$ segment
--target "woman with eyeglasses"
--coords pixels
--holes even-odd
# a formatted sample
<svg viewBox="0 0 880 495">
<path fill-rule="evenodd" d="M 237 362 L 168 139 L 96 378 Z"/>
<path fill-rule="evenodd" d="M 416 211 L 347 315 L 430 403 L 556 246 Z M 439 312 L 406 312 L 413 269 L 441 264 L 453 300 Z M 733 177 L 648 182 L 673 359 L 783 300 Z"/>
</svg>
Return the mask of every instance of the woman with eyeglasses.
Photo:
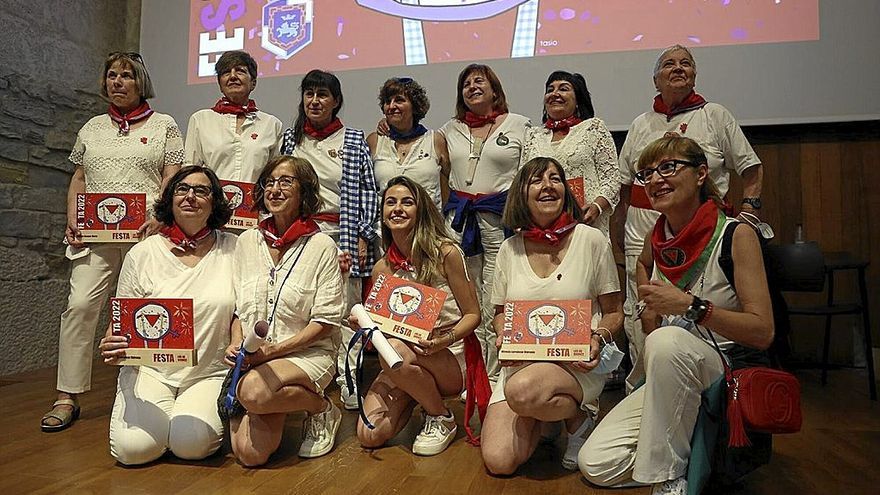
<svg viewBox="0 0 880 495">
<path fill-rule="evenodd" d="M 500 348 L 503 339 L 505 303 L 512 301 L 557 300 L 589 300 L 591 313 L 590 355 L 587 360 L 572 362 L 532 361 L 503 363 L 498 381 L 493 390 L 482 432 L 482 457 L 488 471 L 495 475 L 511 475 L 529 459 L 536 449 L 545 425 L 563 422 L 568 444 L 561 463 L 567 469 L 577 469 L 577 453 L 595 424 L 595 404 L 604 386 L 607 375 L 617 365 L 607 364 L 600 368 L 600 354 L 605 342 L 611 343 L 622 324 L 622 303 L 617 274 L 609 242 L 599 230 L 581 223 L 582 212 L 567 182 L 564 168 L 553 158 L 538 157 L 527 162 L 513 180 L 503 219 L 505 226 L 518 233 L 506 240 L 499 251 L 491 301 L 495 306 L 493 324 L 496 334 L 496 345 Z"/>
<path fill-rule="evenodd" d="M 543 126 L 530 128 L 523 149 L 522 161 L 526 162 L 534 157 L 552 157 L 562 165 L 584 210 L 583 222 L 597 228 L 609 238 L 609 223 L 612 211 L 617 202 L 619 189 L 616 148 L 612 136 L 602 120 L 595 116 L 592 101 L 584 78 L 581 74 L 555 70 L 549 76 L 545 85 L 543 112 Z"/>
<path fill-rule="evenodd" d="M 640 365 L 638 357 L 644 344 L 644 333 L 639 328 L 639 319 L 634 316 L 637 299 L 636 282 L 636 267 L 644 242 L 660 215 L 651 205 L 644 188 L 635 179 L 639 157 L 647 146 L 657 139 L 666 135 L 676 135 L 694 139 L 706 153 L 709 173 L 724 198 L 728 190 L 731 171 L 742 177 L 744 198 L 741 210 L 756 214 L 761 207 L 762 165 L 733 116 L 725 107 L 713 102 L 708 102 L 694 90 L 697 72 L 695 59 L 687 47 L 674 45 L 660 52 L 653 69 L 653 82 L 658 94 L 654 97 L 651 110 L 637 117 L 631 124 L 619 156 L 620 183 L 620 202 L 612 218 L 612 241 L 625 255 L 627 281 L 625 310 L 625 331 L 630 343 L 630 355 L 637 369 Z M 632 374 L 627 379 L 628 390 L 635 383 Z"/>
<path fill-rule="evenodd" d="M 281 156 L 271 160 L 263 170 L 253 192 L 255 208 L 268 217 L 240 236 L 235 253 L 234 279 L 237 304 L 236 308 L 241 324 L 233 327 L 231 344 L 227 350 L 227 364 L 234 365 L 243 336 L 254 331 L 257 325 L 266 326 L 268 333 L 265 342 L 256 352 L 245 357 L 245 373 L 239 382 L 236 395 L 245 413 L 230 418 L 232 449 L 239 462 L 250 467 L 263 465 L 279 447 L 286 417 L 289 413 L 304 411 L 307 415 L 303 425 L 299 456 L 307 458 L 320 457 L 332 450 L 342 413 L 324 394 L 336 371 L 336 355 L 340 340 L 339 328 L 343 313 L 344 285 L 338 261 L 336 244 L 320 228 L 314 217 L 323 211 L 320 180 L 312 166 L 302 158 Z"/>
<path fill-rule="evenodd" d="M 349 272 L 343 274 L 346 278 L 345 304 L 347 309 L 362 300 L 362 282 L 370 276 L 375 259 L 378 213 L 378 196 L 373 164 L 363 131 L 345 126 L 338 116 L 343 104 L 343 95 L 339 79 L 331 73 L 315 69 L 306 74 L 300 85 L 301 100 L 295 125 L 284 132 L 281 154 L 304 159 L 310 163 L 318 176 L 323 207 L 314 217 L 321 230 L 335 240 L 344 257 L 349 256 L 353 258 Z M 341 399 L 347 409 L 357 409 L 357 398 L 347 394 L 344 376 L 340 375 L 337 381 L 343 391 Z M 347 354 L 352 368 L 355 349 L 349 354 L 343 344 L 339 349 L 339 369 L 343 371 Z M 342 330 L 342 341 L 346 344 L 354 333 L 345 325 Z"/>
<path fill-rule="evenodd" d="M 80 129 L 69 158 L 74 167 L 68 192 L 68 207 L 65 240 L 68 245 L 66 255 L 72 262 L 68 306 L 61 316 L 58 357 L 57 398 L 51 410 L 41 418 L 41 430 L 48 432 L 60 431 L 71 425 L 81 414 L 77 396 L 90 390 L 94 338 L 100 312 L 115 281 L 124 257 L 132 245 L 121 243 L 84 243 L 78 225 L 77 216 L 77 194 L 82 193 L 145 193 L 147 220 L 139 228 L 140 239 L 144 239 L 159 230 L 161 222 L 152 217 L 149 207 L 159 197 L 167 180 L 179 170 L 184 157 L 182 136 L 172 117 L 152 111 L 147 100 L 155 95 L 151 81 L 140 54 L 113 52 L 105 59 L 101 76 L 100 94 L 110 103 L 107 113 L 92 118 Z"/>
<path fill-rule="evenodd" d="M 236 237 L 220 230 L 232 214 L 216 175 L 206 167 L 188 166 L 176 173 L 155 205 L 156 219 L 164 225 L 160 235 L 151 237 L 133 247 L 126 256 L 119 277 L 116 297 L 149 298 L 191 298 L 193 302 L 193 340 L 197 354 L 196 365 L 182 368 L 160 368 L 148 366 L 122 366 L 119 372 L 116 395 L 110 419 L 110 452 L 115 459 L 125 465 L 143 464 L 155 460 L 168 450 L 181 459 L 196 460 L 212 455 L 221 446 L 224 429 L 215 405 L 226 372 L 223 360 L 235 317 L 235 301 L 233 281 L 233 259 Z M 130 342 L 125 335 L 113 334 L 109 327 L 98 348 L 105 363 L 116 364 L 125 357 Z"/>
<path fill-rule="evenodd" d="M 256 61 L 245 51 L 226 51 L 217 61 L 215 68 L 218 83 L 222 96 L 212 108 L 197 111 L 190 117 L 185 144 L 187 164 L 205 165 L 215 171 L 221 180 L 225 180 L 254 183 L 268 160 L 277 155 L 283 127 L 279 119 L 258 109 L 251 95 L 257 84 L 258 69 Z"/>
<path fill-rule="evenodd" d="M 490 302 L 496 255 L 505 237 L 501 217 L 512 180 L 520 166 L 525 133 L 529 122 L 525 116 L 510 113 L 500 79 L 489 66 L 471 63 L 460 72 L 457 83 L 456 114 L 439 131 L 446 139 L 449 161 L 449 197 L 443 211 L 454 236 L 459 240 L 469 262 L 469 271 L 475 279 L 481 300 L 483 324 L 477 331 L 483 350 L 490 381 L 496 382 L 499 370 L 494 342 L 496 337 L 488 324 L 492 319 L 494 307 Z"/>
<path fill-rule="evenodd" d="M 374 132 L 367 137 L 375 169 L 375 173 L 380 193 L 383 192 L 391 178 L 402 175 L 413 179 L 425 188 L 438 210 L 442 209 L 442 203 L 448 196 L 448 175 L 440 172 L 448 168 L 448 158 L 446 154 L 446 141 L 441 133 L 427 129 L 419 122 L 427 115 L 430 105 L 425 89 L 412 78 L 389 78 L 380 89 L 378 99 L 388 129 L 387 136 Z"/>
<path fill-rule="evenodd" d="M 701 402 L 701 394 L 723 375 L 724 367 L 712 342 L 713 338 L 734 369 L 743 364 L 768 363 L 764 351 L 773 340 L 774 329 L 771 305 L 759 242 L 753 229 L 745 225 L 733 225 L 731 249 L 735 280 L 728 280 L 719 261 L 728 224 L 735 221 L 722 212 L 723 201 L 709 174 L 708 156 L 695 140 L 670 135 L 652 142 L 641 154 L 635 179 L 642 184 L 653 209 L 661 214 L 642 251 L 637 269 L 640 316 L 645 334 L 643 384 L 609 412 L 584 445 L 578 457 L 579 468 L 590 482 L 607 487 L 653 485 L 654 494 L 685 494 L 690 445 Z"/>
</svg>

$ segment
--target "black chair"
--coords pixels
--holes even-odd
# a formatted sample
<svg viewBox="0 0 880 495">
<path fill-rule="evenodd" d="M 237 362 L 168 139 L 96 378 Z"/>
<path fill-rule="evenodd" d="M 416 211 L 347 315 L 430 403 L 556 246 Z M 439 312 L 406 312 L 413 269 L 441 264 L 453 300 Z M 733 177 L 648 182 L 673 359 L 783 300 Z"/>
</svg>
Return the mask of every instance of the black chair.
<svg viewBox="0 0 880 495">
<path fill-rule="evenodd" d="M 838 254 L 832 262 L 827 261 L 819 247 L 815 242 L 779 245 L 769 245 L 765 247 L 768 280 L 770 284 L 785 292 L 822 292 L 825 288 L 827 277 L 827 304 L 819 306 L 788 306 L 788 315 L 825 316 L 825 329 L 822 353 L 822 374 L 821 381 L 824 386 L 827 382 L 827 376 L 832 316 L 862 314 L 865 348 L 869 380 L 869 395 L 872 400 L 877 400 L 872 352 L 871 331 L 869 322 L 867 293 L 865 285 L 865 270 L 868 262 L 855 260 L 842 253 Z M 856 303 L 837 303 L 834 299 L 834 271 L 853 269 L 859 270 L 860 301 Z"/>
</svg>

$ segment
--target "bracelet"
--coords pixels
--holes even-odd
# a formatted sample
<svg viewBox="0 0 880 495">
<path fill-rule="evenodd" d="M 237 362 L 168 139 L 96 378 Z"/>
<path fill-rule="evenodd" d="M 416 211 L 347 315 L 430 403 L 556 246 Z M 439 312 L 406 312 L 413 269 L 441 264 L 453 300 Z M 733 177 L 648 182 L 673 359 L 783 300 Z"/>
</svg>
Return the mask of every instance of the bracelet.
<svg viewBox="0 0 880 495">
<path fill-rule="evenodd" d="M 591 331 L 591 336 L 594 335 L 599 335 L 602 340 L 607 343 L 613 340 L 613 335 L 608 328 L 604 327 L 597 327 L 595 330 Z M 606 338 L 601 334 L 600 330 L 604 330 L 606 331 L 608 335 L 608 339 L 604 339 Z"/>
<path fill-rule="evenodd" d="M 706 309 L 702 316 L 696 323 L 702 324 L 707 321 L 710 317 L 712 313 L 714 308 L 714 304 L 710 301 L 706 300 L 703 300 L 704 306 L 705 304 Z"/>
<path fill-rule="evenodd" d="M 595 202 L 591 203 L 591 206 L 595 206 L 598 210 L 599 212 L 597 216 L 601 216 L 602 215 L 604 210 L 598 202 L 594 201 Z"/>
</svg>

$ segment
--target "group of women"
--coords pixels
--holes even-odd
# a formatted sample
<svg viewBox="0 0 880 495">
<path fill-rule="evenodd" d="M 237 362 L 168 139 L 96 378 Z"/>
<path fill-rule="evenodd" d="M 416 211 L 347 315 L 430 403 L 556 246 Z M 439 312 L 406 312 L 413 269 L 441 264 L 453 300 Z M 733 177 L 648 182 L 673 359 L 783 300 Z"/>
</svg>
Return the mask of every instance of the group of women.
<svg viewBox="0 0 880 495">
<path fill-rule="evenodd" d="M 194 321 L 198 366 L 171 371 L 144 366 L 121 369 L 110 425 L 111 454 L 125 465 L 153 461 L 167 450 L 184 459 L 200 459 L 218 450 L 225 429 L 216 409 L 228 367 L 235 363 L 243 338 L 259 326 L 268 332 L 265 344 L 244 358 L 244 374 L 236 390 L 240 406 L 228 421 L 233 453 L 244 466 L 263 465 L 280 444 L 286 415 L 305 411 L 299 455 L 316 458 L 331 451 L 343 413 L 325 394 L 335 375 L 341 384 L 356 351 L 347 345 L 357 320 L 347 317 L 370 275 L 393 275 L 442 289 L 447 295 L 431 337 L 416 344 L 390 339 L 404 363 L 392 369 L 381 359 L 381 372 L 365 392 L 342 385 L 342 405 L 355 410 L 363 396 L 357 436 L 364 447 L 378 448 L 401 431 L 419 404 L 426 419 L 412 446 L 416 455 L 440 454 L 457 435 L 456 420 L 443 400 L 461 394 L 487 408 L 481 434 L 483 460 L 491 474 L 511 474 L 525 462 L 555 423 L 562 423 L 568 440 L 562 464 L 600 485 L 655 484 L 657 490 L 680 490 L 700 394 L 721 372 L 720 360 L 704 340 L 708 326 L 726 343 L 765 348 L 773 331 L 756 238 L 750 230 L 737 228 L 732 250 L 737 276 L 735 293 L 717 268 L 717 224 L 728 222 L 715 180 L 719 165 L 750 171 L 758 162 L 738 151 L 748 146 L 729 114 L 693 93 L 695 66 L 689 50 L 676 45 L 660 54 L 654 79 L 660 93 L 653 110 L 676 127 L 642 124 L 630 131 L 620 163 L 644 190 L 645 205 L 662 214 L 637 261 L 639 314 L 646 336 L 637 364 L 646 382 L 596 425 L 598 404 L 625 312 L 609 237 L 609 224 L 620 190 L 617 153 L 610 133 L 595 113 L 582 75 L 553 71 L 545 85 L 543 126 L 533 128 L 526 117 L 510 113 L 500 79 L 487 65 L 469 64 L 458 76 L 455 116 L 437 131 L 420 124 L 430 107 L 424 88 L 411 78 L 389 78 L 378 92 L 383 121 L 369 136 L 340 122 L 343 96 L 339 79 L 318 69 L 303 76 L 296 123 L 283 132 L 280 120 L 259 110 L 250 95 L 257 83 L 257 63 L 245 52 L 226 52 L 215 65 L 222 96 L 214 106 L 191 116 L 185 145 L 173 119 L 150 110 L 151 82 L 139 54 L 111 53 L 103 67 L 102 92 L 110 102 L 108 113 L 91 119 L 80 132 L 70 160 L 76 165 L 69 192 L 71 213 L 79 192 L 144 192 L 153 209 L 142 229 L 143 241 L 135 245 L 83 244 L 72 212 L 65 237 L 73 264 L 69 305 L 62 317 L 58 372 L 58 399 L 40 423 L 45 432 L 66 429 L 80 414 L 77 395 L 89 390 L 92 339 L 99 309 L 118 275 L 118 297 L 190 297 L 196 300 Z M 497 362 L 504 302 L 535 299 L 592 300 L 593 316 L 590 359 L 582 362 Z M 236 235 L 221 229 L 231 214 L 219 180 L 254 182 L 253 199 L 261 219 L 258 227 Z M 98 347 L 106 363 L 117 364 L 129 343 L 108 330 Z M 659 315 L 692 315 L 690 328 L 675 327 Z M 705 142 L 688 139 L 688 123 Z M 751 184 L 753 195 L 760 193 L 760 172 Z M 668 250 L 684 253 L 682 265 Z"/>
</svg>

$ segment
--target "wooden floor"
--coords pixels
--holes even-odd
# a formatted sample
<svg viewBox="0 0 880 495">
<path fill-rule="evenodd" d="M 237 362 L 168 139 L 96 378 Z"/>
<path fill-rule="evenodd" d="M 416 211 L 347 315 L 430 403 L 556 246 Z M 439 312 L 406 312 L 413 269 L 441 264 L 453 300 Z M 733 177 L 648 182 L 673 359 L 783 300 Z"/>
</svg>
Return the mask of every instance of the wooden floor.
<svg viewBox="0 0 880 495">
<path fill-rule="evenodd" d="M 459 437 L 445 453 L 429 458 L 414 457 L 408 449 L 421 424 L 415 419 L 390 446 L 371 452 L 361 448 L 354 437 L 355 413 L 345 413 L 335 450 L 321 459 L 304 460 L 297 457 L 302 415 L 290 416 L 281 448 L 263 469 L 246 469 L 235 463 L 227 445 L 217 454 L 202 462 L 182 462 L 168 455 L 153 464 L 129 469 L 115 463 L 108 452 L 108 424 L 115 382 L 115 369 L 95 363 L 94 391 L 81 397 L 82 418 L 64 433 L 44 434 L 38 428 L 39 419 L 53 399 L 54 369 L 0 378 L 0 419 L 0 491 L 3 495 L 23 493 L 102 493 L 139 494 L 209 493 L 382 494 L 553 494 L 649 494 L 650 489 L 604 490 L 587 484 L 578 473 L 562 470 L 560 463 L 563 445 L 542 446 L 513 478 L 491 478 L 483 469 L 478 449 L 466 444 L 460 428 Z M 880 484 L 880 405 L 868 400 L 864 372 L 849 370 L 831 371 L 828 387 L 821 387 L 816 372 L 798 372 L 803 385 L 804 428 L 800 434 L 775 437 L 774 459 L 727 493 L 744 494 L 876 494 Z M 620 393 L 607 393 L 601 400 L 605 411 L 620 398 Z M 462 408 L 457 400 L 452 405 L 460 421 Z"/>
</svg>

